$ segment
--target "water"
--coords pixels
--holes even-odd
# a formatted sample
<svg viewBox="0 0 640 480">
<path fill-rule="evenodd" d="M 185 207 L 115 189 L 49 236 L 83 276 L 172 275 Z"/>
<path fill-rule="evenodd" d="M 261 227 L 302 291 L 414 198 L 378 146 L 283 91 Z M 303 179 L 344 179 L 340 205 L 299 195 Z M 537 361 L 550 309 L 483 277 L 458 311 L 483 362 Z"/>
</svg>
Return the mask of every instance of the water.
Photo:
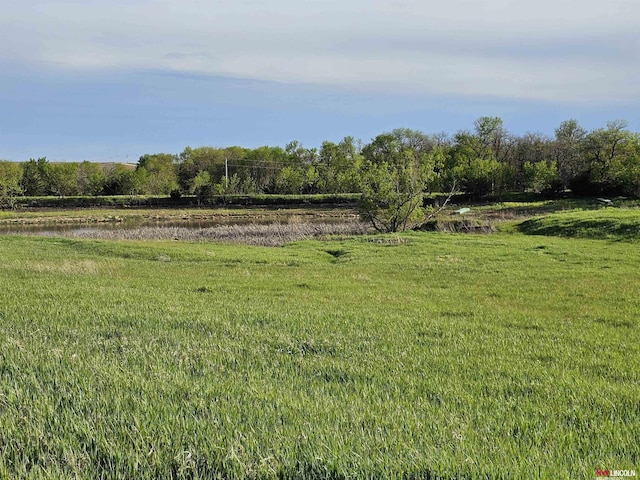
<svg viewBox="0 0 640 480">
<path fill-rule="evenodd" d="M 83 223 L 78 222 L 63 224 L 10 224 L 0 225 L 0 235 L 21 235 L 25 234 L 43 236 L 89 235 L 98 232 L 132 230 L 143 227 L 166 228 L 179 228 L 193 230 L 197 230 L 220 226 L 257 224 L 264 225 L 279 223 L 287 223 L 300 221 L 316 223 L 340 223 L 348 219 L 353 221 L 354 215 L 326 216 L 291 214 L 293 215 L 259 216 L 240 215 L 234 216 L 223 216 L 213 219 L 182 219 L 178 218 L 164 219 L 125 219 L 121 221 L 114 221 Z"/>
</svg>

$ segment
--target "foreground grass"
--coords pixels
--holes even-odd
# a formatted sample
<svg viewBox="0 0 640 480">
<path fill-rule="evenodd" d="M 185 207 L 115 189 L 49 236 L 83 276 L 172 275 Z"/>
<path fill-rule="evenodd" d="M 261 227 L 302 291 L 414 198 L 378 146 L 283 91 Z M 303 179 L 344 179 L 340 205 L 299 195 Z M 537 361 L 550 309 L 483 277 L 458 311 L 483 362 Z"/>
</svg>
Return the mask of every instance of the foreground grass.
<svg viewBox="0 0 640 480">
<path fill-rule="evenodd" d="M 0 236 L 0 477 L 172 478 L 591 478 L 596 468 L 638 468 L 640 427 L 639 257 L 636 244 L 515 235 L 471 236 L 414 233 L 395 237 L 364 237 L 327 242 L 307 241 L 280 248 L 158 242 L 121 242 Z"/>
</svg>

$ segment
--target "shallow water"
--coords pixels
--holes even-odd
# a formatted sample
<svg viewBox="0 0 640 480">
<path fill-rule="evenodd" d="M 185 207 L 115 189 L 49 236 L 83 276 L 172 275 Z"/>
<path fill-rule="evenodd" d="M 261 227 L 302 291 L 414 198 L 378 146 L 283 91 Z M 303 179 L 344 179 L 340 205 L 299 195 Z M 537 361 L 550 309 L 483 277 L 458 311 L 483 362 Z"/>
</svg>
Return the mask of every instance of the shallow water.
<svg viewBox="0 0 640 480">
<path fill-rule="evenodd" d="M 126 219 L 122 221 L 112 221 L 83 223 L 77 222 L 62 224 L 12 224 L 0 225 L 0 235 L 20 235 L 24 234 L 44 236 L 87 235 L 96 232 L 134 230 L 143 227 L 163 228 L 172 229 L 176 228 L 192 230 L 198 230 L 221 226 L 240 225 L 268 225 L 278 223 L 284 224 L 301 222 L 310 223 L 340 223 L 354 220 L 354 216 L 325 216 L 303 215 L 280 215 L 276 216 L 259 217 L 251 216 L 223 216 L 213 219 Z"/>
</svg>

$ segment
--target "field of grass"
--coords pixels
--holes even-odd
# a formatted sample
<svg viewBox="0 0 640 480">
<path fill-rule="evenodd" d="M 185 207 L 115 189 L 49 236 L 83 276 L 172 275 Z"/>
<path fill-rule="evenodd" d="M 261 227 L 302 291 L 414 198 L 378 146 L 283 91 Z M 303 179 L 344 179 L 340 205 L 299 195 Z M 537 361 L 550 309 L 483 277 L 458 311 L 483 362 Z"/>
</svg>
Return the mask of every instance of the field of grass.
<svg viewBox="0 0 640 480">
<path fill-rule="evenodd" d="M 541 235 L 560 236 L 572 238 L 585 238 L 635 241 L 640 239 L 640 212 L 638 200 L 630 199 L 615 199 L 613 204 L 616 208 L 603 206 L 597 199 L 587 198 L 566 198 L 566 199 L 489 203 L 463 203 L 452 205 L 434 220 L 426 224 L 424 229 L 445 232 L 478 233 L 491 233 L 497 231 L 508 233 L 520 232 L 531 235 Z M 459 209 L 466 207 L 467 211 L 463 214 L 458 214 Z"/>
<path fill-rule="evenodd" d="M 640 468 L 640 258 L 636 243 L 518 235 L 458 235 L 435 233 L 411 233 L 299 242 L 276 248 L 203 243 L 110 241 L 0 236 L 0 478 L 594 478 L 596 469 Z"/>
<path fill-rule="evenodd" d="M 592 211 L 573 211 L 537 217 L 524 221 L 518 226 L 518 230 L 529 235 L 545 235 L 578 238 L 586 238 L 612 240 L 640 241 L 640 209 L 618 209 L 606 208 Z"/>
</svg>

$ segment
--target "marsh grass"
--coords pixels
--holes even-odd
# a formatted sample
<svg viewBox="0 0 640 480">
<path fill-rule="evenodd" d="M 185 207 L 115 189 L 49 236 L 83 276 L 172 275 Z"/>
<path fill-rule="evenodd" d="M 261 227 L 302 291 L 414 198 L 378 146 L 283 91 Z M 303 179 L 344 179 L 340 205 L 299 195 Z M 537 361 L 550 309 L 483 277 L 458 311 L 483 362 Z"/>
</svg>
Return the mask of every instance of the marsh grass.
<svg viewBox="0 0 640 480">
<path fill-rule="evenodd" d="M 201 241 L 208 241 L 268 246 L 280 246 L 293 241 L 341 235 L 353 235 L 369 233 L 371 228 L 355 219 L 349 221 L 331 222 L 315 222 L 299 221 L 284 223 L 277 222 L 266 224 L 232 224 L 198 229 L 179 227 L 142 227 L 127 229 L 93 230 L 73 230 L 65 232 L 51 232 L 52 235 L 73 238 L 83 238 L 117 240 L 175 240 L 196 242 Z"/>
</svg>

